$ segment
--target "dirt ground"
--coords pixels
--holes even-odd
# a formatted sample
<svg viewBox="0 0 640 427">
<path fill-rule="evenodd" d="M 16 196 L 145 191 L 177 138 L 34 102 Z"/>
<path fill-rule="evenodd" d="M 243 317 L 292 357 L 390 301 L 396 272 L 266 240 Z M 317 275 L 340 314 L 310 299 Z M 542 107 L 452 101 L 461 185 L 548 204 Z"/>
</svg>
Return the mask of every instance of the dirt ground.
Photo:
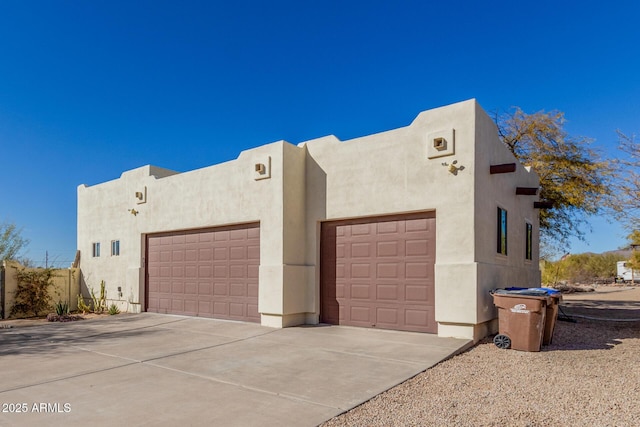
<svg viewBox="0 0 640 427">
<path fill-rule="evenodd" d="M 10 319 L 0 320 L 0 328 L 7 328 L 24 327 L 41 325 L 51 323 L 58 323 L 62 324 L 67 322 L 51 322 L 47 321 L 46 316 L 42 317 L 33 318 L 17 319 Z M 83 320 L 79 320 L 77 321 L 92 320 L 98 320 L 104 318 L 111 317 L 108 313 L 101 314 L 89 313 L 81 314 Z"/>
<path fill-rule="evenodd" d="M 352 426 L 541 426 L 640 426 L 640 336 L 640 287 L 620 286 L 596 286 L 594 292 L 564 295 L 552 343 L 537 353 L 498 349 L 488 337 L 469 350 L 443 362 L 361 405 L 325 423 L 321 427 Z"/>
<path fill-rule="evenodd" d="M 595 318 L 593 319 L 625 320 L 629 321 L 635 319 L 640 320 L 640 287 L 625 286 L 617 285 L 602 285 L 594 288 L 594 292 L 582 293 L 574 293 L 563 295 L 563 299 L 561 303 L 562 314 L 572 315 L 578 318 Z"/>
</svg>

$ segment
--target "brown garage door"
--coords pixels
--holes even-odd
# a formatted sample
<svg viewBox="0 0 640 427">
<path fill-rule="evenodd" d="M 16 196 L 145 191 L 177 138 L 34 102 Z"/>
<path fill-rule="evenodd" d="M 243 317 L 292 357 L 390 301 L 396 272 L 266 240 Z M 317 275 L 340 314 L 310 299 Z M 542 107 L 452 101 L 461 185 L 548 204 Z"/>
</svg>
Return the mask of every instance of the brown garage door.
<svg viewBox="0 0 640 427">
<path fill-rule="evenodd" d="M 147 236 L 147 311 L 154 312 L 259 322 L 258 303 L 259 233 L 259 224 L 246 225 L 205 230 L 172 232 Z"/>
<path fill-rule="evenodd" d="M 426 213 L 323 223 L 321 229 L 321 319 L 324 323 L 432 333 L 437 333 L 434 309 L 435 219 L 435 212 Z"/>
</svg>

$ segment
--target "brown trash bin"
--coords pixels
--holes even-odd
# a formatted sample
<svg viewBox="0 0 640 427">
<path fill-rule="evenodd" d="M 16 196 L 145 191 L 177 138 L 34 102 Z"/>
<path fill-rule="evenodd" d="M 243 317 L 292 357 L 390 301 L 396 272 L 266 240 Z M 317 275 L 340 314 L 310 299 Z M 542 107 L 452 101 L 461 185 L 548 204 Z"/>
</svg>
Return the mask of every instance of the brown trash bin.
<svg viewBox="0 0 640 427">
<path fill-rule="evenodd" d="M 555 328 L 555 324 L 558 316 L 559 306 L 562 296 L 560 293 L 554 293 L 549 295 L 550 301 L 546 309 L 546 317 L 544 331 L 543 341 L 543 345 L 548 345 L 552 343 L 553 333 Z"/>
<path fill-rule="evenodd" d="M 498 308 L 499 320 L 499 333 L 493 341 L 500 347 L 532 352 L 540 351 L 544 336 L 547 311 L 547 306 L 551 304 L 551 299 L 547 296 L 535 296 L 515 294 L 503 294 L 493 293 L 494 304 Z"/>
</svg>

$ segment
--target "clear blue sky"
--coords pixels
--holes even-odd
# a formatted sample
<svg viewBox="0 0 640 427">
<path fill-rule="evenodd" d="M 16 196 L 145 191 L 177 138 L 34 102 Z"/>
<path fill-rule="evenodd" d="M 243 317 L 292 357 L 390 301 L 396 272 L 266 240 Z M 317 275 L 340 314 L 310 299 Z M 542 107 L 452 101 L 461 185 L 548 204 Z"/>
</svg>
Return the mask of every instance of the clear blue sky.
<svg viewBox="0 0 640 427">
<path fill-rule="evenodd" d="M 615 129 L 640 133 L 640 7 L 637 1 L 600 2 L 584 1 L 490 2 L 462 1 L 235 1 L 64 1 L 0 0 L 0 221 L 12 221 L 23 227 L 23 233 L 31 242 L 25 255 L 40 264 L 49 250 L 49 258 L 67 266 L 76 250 L 76 189 L 79 184 L 92 185 L 119 177 L 122 171 L 151 164 L 183 172 L 236 158 L 241 150 L 282 139 L 295 143 L 333 133 L 342 140 L 408 125 L 420 111 L 475 97 L 489 113 L 518 105 L 528 112 L 557 109 L 565 112 L 570 133 L 596 138 L 596 146 L 609 153 L 616 144 Z M 571 252 L 610 250 L 624 244 L 622 229 L 596 218 L 587 244 L 572 244 Z"/>
</svg>

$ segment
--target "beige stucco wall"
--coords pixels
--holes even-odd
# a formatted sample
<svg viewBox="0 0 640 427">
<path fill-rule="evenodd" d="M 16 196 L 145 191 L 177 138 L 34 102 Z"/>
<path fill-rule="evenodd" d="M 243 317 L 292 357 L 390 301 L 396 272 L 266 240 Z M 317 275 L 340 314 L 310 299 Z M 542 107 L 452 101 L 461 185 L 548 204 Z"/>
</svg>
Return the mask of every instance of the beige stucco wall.
<svg viewBox="0 0 640 427">
<path fill-rule="evenodd" d="M 68 269 L 55 269 L 52 280 L 53 284 L 49 290 L 49 294 L 51 298 L 52 305 L 60 301 L 69 303 L 69 309 L 73 311 L 77 309 L 77 297 L 80 293 L 79 276 L 79 269 L 73 268 Z M 15 294 L 18 284 L 16 272 L 24 268 L 19 263 L 12 261 L 3 261 L 0 267 L 4 269 L 4 317 L 8 318 L 12 308 L 15 303 Z M 40 269 L 27 268 L 28 271 Z"/>
<path fill-rule="evenodd" d="M 519 165 L 516 174 L 489 175 L 490 164 L 516 162 L 498 139 L 495 126 L 474 99 L 421 113 L 409 126 L 347 141 L 330 136 L 294 145 L 281 141 L 245 151 L 234 161 L 180 174 L 148 166 L 123 173 L 119 179 L 90 187 L 78 186 L 78 248 L 81 252 L 82 279 L 87 286 L 96 288 L 102 279 L 106 281 L 108 299 L 127 311 L 131 302 L 144 302 L 144 234 L 250 222 L 261 222 L 261 262 L 259 273 L 259 311 L 264 325 L 280 327 L 304 323 L 317 323 L 319 314 L 319 238 L 321 221 L 424 211 L 436 211 L 436 315 L 440 335 L 476 338 L 486 333 L 495 314 L 488 290 L 497 286 L 522 285 L 532 286 L 538 284 L 537 251 L 532 262 L 524 262 L 524 223 L 521 231 L 518 224 L 526 217 L 537 228 L 537 216 L 531 196 L 515 196 L 515 186 L 537 187 L 537 177 Z M 509 257 L 497 257 L 495 212 L 498 204 L 509 211 Z M 454 136 L 456 146 L 447 145 L 446 156 L 433 158 L 433 135 Z M 255 180 L 255 163 L 270 164 L 270 178 Z M 120 256 L 110 257 L 110 241 L 120 239 Z M 92 242 L 102 243 L 102 257 L 91 258 Z M 146 203 L 138 203 L 135 192 L 146 192 Z M 459 169 L 455 175 L 449 169 L 453 162 Z M 123 291 L 122 297 L 116 292 L 119 285 Z"/>
</svg>

